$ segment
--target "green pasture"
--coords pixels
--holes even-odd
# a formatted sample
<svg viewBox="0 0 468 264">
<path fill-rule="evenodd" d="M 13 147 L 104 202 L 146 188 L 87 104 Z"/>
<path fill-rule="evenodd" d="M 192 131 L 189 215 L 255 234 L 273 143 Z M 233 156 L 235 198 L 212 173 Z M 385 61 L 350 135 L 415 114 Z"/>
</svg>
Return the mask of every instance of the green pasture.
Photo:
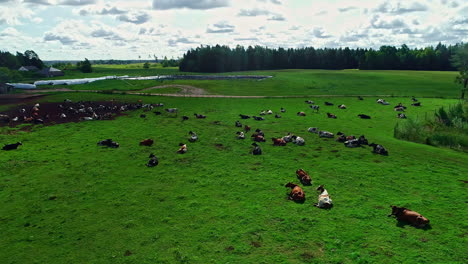
<svg viewBox="0 0 468 264">
<path fill-rule="evenodd" d="M 189 85 L 204 89 L 208 94 L 229 95 L 246 95 L 303 96 L 324 95 L 343 96 L 362 95 L 435 97 L 444 98 L 458 98 L 460 87 L 454 81 L 457 72 L 415 71 L 378 71 L 344 70 L 278 70 L 275 71 L 235 72 L 227 74 L 232 75 L 238 74 L 267 75 L 274 77 L 263 80 L 180 80 L 172 81 L 168 80 L 144 81 L 109 80 L 80 85 L 67 86 L 67 88 L 79 90 L 104 90 L 133 91 L 156 86 L 176 84 Z M 68 74 L 63 78 L 112 75 L 127 75 L 136 76 L 171 74 L 191 74 L 178 72 L 176 68 L 151 68 L 147 70 L 138 68 L 110 67 L 96 66 L 96 71 L 89 76 L 81 73 L 76 76 Z M 50 86 L 47 88 L 57 88 L 57 86 Z"/>
<path fill-rule="evenodd" d="M 404 72 L 316 71 L 274 71 L 275 79 L 256 82 L 232 82 L 233 91 L 222 81 L 206 86 L 208 82 L 194 82 L 190 84 L 218 94 L 268 95 L 357 94 L 393 94 L 387 106 L 375 103 L 376 97 L 366 97 L 362 102 L 354 97 L 317 97 L 277 99 L 182 98 L 81 93 L 56 94 L 40 99 L 60 102 L 66 99 L 100 101 L 114 99 L 125 102 L 163 103 L 167 106 L 181 109 L 177 117 L 166 113 L 158 116 L 148 112 L 146 118 L 139 117 L 143 110 L 129 112 L 113 121 L 95 121 L 17 129 L 0 127 L 0 143 L 24 142 L 17 151 L 0 151 L 0 232 L 0 263 L 318 263 L 466 263 L 467 234 L 466 185 L 468 170 L 468 157 L 466 153 L 398 140 L 393 137 L 393 129 L 398 120 L 392 106 L 400 102 L 409 107 L 406 114 L 410 117 L 432 114 L 435 108 L 452 104 L 457 100 L 433 97 L 456 97 L 452 84 L 454 73 Z M 388 148 L 389 156 L 374 155 L 369 147 L 350 149 L 332 139 L 322 139 L 306 130 L 310 126 L 335 133 L 340 131 L 350 135 L 363 136 Z M 399 224 L 388 216 L 391 205 L 405 206 L 426 216 L 432 223 L 426 230 Z M 250 155 L 250 132 L 244 141 L 235 139 L 235 120 L 265 131 L 267 142 L 261 144 L 264 154 L 259 156 Z M 288 189 L 283 186 L 289 181 L 299 183 L 294 172 L 301 167 L 312 176 L 313 186 L 305 186 L 306 201 L 301 205 L 287 200 Z M 289 131 L 304 138 L 306 146 L 273 147 L 269 139 L 286 135 Z M 335 204 L 331 211 L 313 207 L 317 199 L 316 186 L 323 183 Z M 278 112 L 282 106 L 288 111 L 279 119 L 266 115 L 266 121 L 240 120 L 238 114 L 256 115 L 263 109 Z M 110 138 L 120 143 L 120 148 L 112 149 L 96 146 L 97 141 Z M 150 152 L 156 154 L 160 162 L 156 168 L 145 167 Z M 411 107 L 409 95 L 432 97 L 421 99 L 422 108 Z M 320 113 L 313 113 L 304 99 L 314 100 L 321 108 Z M 138 141 L 150 137 L 156 141 L 152 147 L 139 146 Z M 176 154 L 180 141 L 188 143 L 188 154 Z M 201 139 L 193 144 L 187 141 L 189 131 L 195 131 Z M 195 120 L 193 113 L 208 115 L 207 119 Z M 327 119 L 325 112 L 335 113 L 338 119 Z M 370 115 L 372 119 L 364 120 L 357 117 L 361 113 Z M 345 111 L 335 107 L 343 103 L 349 107 Z M 296 116 L 297 111 L 306 111 L 307 117 Z M 181 115 L 188 115 L 190 119 L 182 123 Z M 334 102 L 335 106 L 324 106 L 325 101 Z M 334 87 L 321 84 L 336 83 Z"/>
</svg>

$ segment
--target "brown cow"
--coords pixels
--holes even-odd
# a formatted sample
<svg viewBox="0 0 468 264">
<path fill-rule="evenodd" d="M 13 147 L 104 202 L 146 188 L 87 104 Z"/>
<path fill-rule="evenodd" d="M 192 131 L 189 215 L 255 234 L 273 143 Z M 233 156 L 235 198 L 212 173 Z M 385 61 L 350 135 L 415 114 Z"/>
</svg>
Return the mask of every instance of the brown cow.
<svg viewBox="0 0 468 264">
<path fill-rule="evenodd" d="M 251 129 L 251 127 L 247 125 L 245 125 L 244 128 L 245 132 L 249 132 Z"/>
<path fill-rule="evenodd" d="M 141 141 L 140 141 L 139 145 L 144 146 L 152 146 L 154 142 L 152 139 L 145 139 Z"/>
<path fill-rule="evenodd" d="M 389 206 L 392 208 L 392 213 L 388 217 L 395 216 L 398 221 L 402 221 L 410 223 L 410 224 L 420 228 L 424 227 L 429 224 L 429 220 L 420 214 L 416 212 L 403 207 L 398 207 L 393 205 Z"/>
<path fill-rule="evenodd" d="M 289 201 L 290 200 L 293 200 L 297 202 L 304 202 L 305 200 L 305 195 L 302 189 L 297 185 L 290 182 L 289 183 L 285 185 L 285 187 L 289 187 L 292 189 L 288 196 Z"/>
<path fill-rule="evenodd" d="M 297 115 L 300 116 L 306 116 L 305 112 L 297 112 Z"/>
<path fill-rule="evenodd" d="M 273 142 L 273 146 L 286 146 L 287 142 L 282 138 L 271 138 Z"/>
<path fill-rule="evenodd" d="M 338 117 L 336 115 L 329 113 L 327 113 L 327 117 L 330 118 L 336 119 Z"/>
<path fill-rule="evenodd" d="M 311 179 L 310 175 L 308 175 L 303 169 L 299 169 L 295 171 L 298 179 L 305 185 L 311 185 Z"/>
</svg>

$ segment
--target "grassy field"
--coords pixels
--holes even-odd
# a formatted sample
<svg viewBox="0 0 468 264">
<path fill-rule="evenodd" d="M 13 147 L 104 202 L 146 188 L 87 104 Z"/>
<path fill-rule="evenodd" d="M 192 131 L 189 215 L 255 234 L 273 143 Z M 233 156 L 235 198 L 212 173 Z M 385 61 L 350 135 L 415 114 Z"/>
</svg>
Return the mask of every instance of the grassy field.
<svg viewBox="0 0 468 264">
<path fill-rule="evenodd" d="M 44 127 L 38 126 L 26 131 L 2 127 L 0 137 L 1 143 L 24 142 L 18 150 L 0 153 L 0 199 L 3 203 L 0 212 L 0 263 L 445 263 L 466 263 L 467 234 L 466 183 L 468 172 L 468 157 L 466 153 L 393 139 L 393 129 L 397 119 L 392 107 L 398 103 L 411 104 L 408 97 L 387 98 L 391 106 L 378 105 L 372 97 L 360 101 L 353 97 L 309 97 L 322 107 L 320 114 L 314 114 L 301 98 L 277 99 L 179 98 L 143 96 L 72 93 L 45 97 L 48 101 L 79 100 L 109 100 L 113 98 L 125 102 L 164 103 L 166 107 L 178 107 L 181 112 L 178 117 L 148 114 L 147 118 L 140 118 L 141 110 L 130 112 L 116 120 L 73 123 Z M 456 93 L 449 89 L 453 73 L 429 73 L 436 79 L 424 81 L 424 72 L 409 73 L 369 72 L 364 76 L 358 71 L 276 71 L 269 88 L 263 87 L 268 82 L 243 83 L 233 82 L 234 92 L 226 88 L 230 85 L 218 81 L 219 87 L 205 87 L 194 81 L 192 85 L 221 93 L 274 95 L 281 94 L 308 94 L 315 89 L 303 89 L 311 84 L 311 76 L 321 76 L 320 83 L 337 83 L 337 88 L 316 88 L 326 94 L 387 94 L 393 89 L 395 95 L 435 96 L 453 97 Z M 251 140 L 236 140 L 234 123 L 240 113 L 254 115 L 265 108 L 278 112 L 281 107 L 288 109 L 280 120 L 268 115 L 266 121 L 241 120 L 243 124 L 262 129 L 267 138 L 285 136 L 289 131 L 306 139 L 306 146 L 273 147 L 270 141 L 260 144 L 265 154 L 258 156 L 249 155 Z M 331 139 L 321 139 L 306 130 L 311 126 L 336 133 L 340 131 L 358 136 L 363 134 L 371 141 L 384 145 L 391 154 L 387 157 L 373 154 L 369 147 L 349 149 Z M 387 217 L 391 205 L 404 206 L 419 212 L 431 220 L 430 229 L 418 229 L 408 225 L 399 225 L 395 219 Z M 307 198 L 303 205 L 286 200 L 288 191 L 283 185 L 290 181 L 298 183 L 294 171 L 301 167 L 312 175 L 313 187 L 303 187 Z M 410 117 L 431 112 L 438 107 L 453 104 L 456 99 L 422 98 L 422 108 L 409 108 L 406 114 Z M 317 197 L 315 186 L 324 184 L 336 205 L 330 210 L 322 210 L 314 207 Z M 179 142 L 187 142 L 188 131 L 196 131 L 200 138 L 198 142 L 188 144 L 188 154 L 175 154 Z M 121 144 L 119 149 L 97 147 L 96 142 L 110 137 Z M 145 166 L 151 151 L 159 157 L 160 165 L 151 169 Z M 348 105 L 346 110 L 323 106 L 325 101 Z M 156 141 L 152 147 L 139 146 L 138 141 L 150 137 Z M 209 116 L 204 120 L 195 120 L 192 113 L 200 113 Z M 363 113 L 373 117 L 369 120 L 358 119 L 356 115 Z M 339 119 L 327 119 L 325 112 L 335 113 Z M 307 117 L 296 116 L 297 111 L 306 111 Z M 191 119 L 181 123 L 181 115 L 188 115 Z M 410 81 L 413 86 L 398 87 Z M 340 73 L 349 77 L 340 79 Z M 375 82 L 364 82 L 373 78 Z"/>
<path fill-rule="evenodd" d="M 417 96 L 451 98 L 459 97 L 459 86 L 453 82 L 457 72 L 397 71 L 323 70 L 279 70 L 273 71 L 239 72 L 228 73 L 229 75 L 240 74 L 269 75 L 274 78 L 259 81 L 255 80 L 205 80 L 195 81 L 191 80 L 163 81 L 125 81 L 119 80 L 99 81 L 90 84 L 67 86 L 69 88 L 79 90 L 118 90 L 122 91 L 137 90 L 154 86 L 175 84 L 190 85 L 204 89 L 209 94 L 236 95 L 274 95 L 281 96 L 298 95 L 302 96 L 315 95 L 377 95 L 400 96 Z M 67 72 L 66 76 L 60 78 L 75 78 L 111 75 L 121 75 L 142 76 L 168 74 L 191 74 L 178 72 L 177 68 L 158 68 L 142 69 L 140 65 L 122 66 L 114 68 L 99 66 L 95 66 L 95 72 L 89 75 L 76 72 Z M 55 85 L 47 88 L 57 88 Z"/>
</svg>

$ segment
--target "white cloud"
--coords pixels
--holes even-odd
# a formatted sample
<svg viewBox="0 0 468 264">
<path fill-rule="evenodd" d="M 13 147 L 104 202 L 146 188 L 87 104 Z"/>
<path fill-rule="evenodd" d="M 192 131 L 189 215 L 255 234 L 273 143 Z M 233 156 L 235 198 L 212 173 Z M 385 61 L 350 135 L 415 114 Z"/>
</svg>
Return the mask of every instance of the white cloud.
<svg viewBox="0 0 468 264">
<path fill-rule="evenodd" d="M 186 8 L 191 9 L 198 9 L 202 10 L 222 7 L 226 7 L 230 4 L 228 0 L 176 0 L 153 0 L 153 9 L 161 10 L 176 9 Z"/>
<path fill-rule="evenodd" d="M 124 14 L 117 16 L 117 19 L 124 22 L 127 22 L 135 24 L 142 24 L 149 21 L 152 18 L 147 13 L 141 12 L 137 12 L 139 13 Z"/>
<path fill-rule="evenodd" d="M 59 5 L 79 6 L 84 5 L 88 5 L 95 4 L 96 2 L 96 0 L 60 0 L 56 3 Z"/>
<path fill-rule="evenodd" d="M 235 28 L 236 27 L 232 25 L 225 21 L 223 21 L 218 23 L 217 23 L 209 26 L 206 31 L 206 33 L 227 33 L 234 32 Z"/>
</svg>

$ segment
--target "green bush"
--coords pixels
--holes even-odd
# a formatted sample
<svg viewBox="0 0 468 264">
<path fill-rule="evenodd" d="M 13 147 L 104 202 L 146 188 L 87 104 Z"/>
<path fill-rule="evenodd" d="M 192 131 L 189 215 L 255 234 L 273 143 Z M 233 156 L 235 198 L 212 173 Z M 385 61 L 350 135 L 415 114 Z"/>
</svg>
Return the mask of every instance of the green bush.
<svg viewBox="0 0 468 264">
<path fill-rule="evenodd" d="M 394 136 L 397 138 L 414 142 L 437 146 L 443 146 L 465 151 L 468 151 L 468 108 L 460 102 L 457 104 L 449 107 L 448 111 L 441 107 L 435 111 L 433 120 L 426 117 L 425 119 L 409 119 L 401 123 L 397 123 L 394 129 Z"/>
</svg>

